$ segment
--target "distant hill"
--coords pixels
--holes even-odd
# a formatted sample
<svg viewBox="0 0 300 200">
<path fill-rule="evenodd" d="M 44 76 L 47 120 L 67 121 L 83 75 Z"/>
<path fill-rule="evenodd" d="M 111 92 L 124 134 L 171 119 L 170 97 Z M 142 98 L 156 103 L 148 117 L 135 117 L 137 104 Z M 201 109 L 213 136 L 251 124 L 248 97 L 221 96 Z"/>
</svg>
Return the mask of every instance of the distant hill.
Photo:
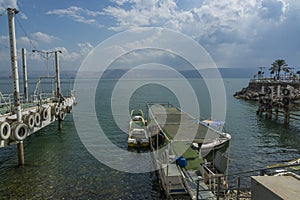
<svg viewBox="0 0 300 200">
<path fill-rule="evenodd" d="M 259 70 L 255 68 L 218 68 L 219 72 L 223 78 L 252 78 L 255 73 Z M 217 71 L 217 69 L 201 69 L 198 74 L 196 70 L 183 70 L 179 72 L 186 78 L 199 78 L 199 74 L 203 76 L 204 75 L 210 78 L 214 78 Z M 137 70 L 135 75 L 140 78 L 149 77 L 153 76 L 154 73 L 156 77 L 167 77 L 172 78 L 172 76 L 167 73 L 164 73 L 164 70 L 154 69 L 156 70 L 151 70 L 151 73 L 147 73 L 147 70 Z M 106 70 L 103 74 L 103 78 L 107 78 L 118 79 L 123 76 L 127 71 L 123 69 L 112 69 Z M 61 71 L 60 75 L 62 79 L 63 78 L 70 78 L 72 79 L 76 77 L 78 71 Z M 37 78 L 40 76 L 44 76 L 46 75 L 45 71 L 28 71 L 28 78 L 32 79 L 33 78 Z M 85 72 L 81 74 L 83 78 L 97 78 L 95 74 L 98 74 L 94 72 Z M 0 70 L 0 78 L 9 78 L 11 75 L 11 71 L 4 71 Z M 22 71 L 19 71 L 19 78 L 21 79 L 23 78 Z M 54 72 L 50 72 L 50 76 L 54 76 Z"/>
</svg>

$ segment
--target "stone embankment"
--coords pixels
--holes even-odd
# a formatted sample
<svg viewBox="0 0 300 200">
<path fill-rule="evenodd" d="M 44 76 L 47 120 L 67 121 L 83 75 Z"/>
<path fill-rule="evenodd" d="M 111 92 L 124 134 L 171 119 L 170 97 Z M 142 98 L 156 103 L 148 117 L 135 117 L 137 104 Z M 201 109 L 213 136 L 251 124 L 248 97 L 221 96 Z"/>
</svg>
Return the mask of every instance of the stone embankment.
<svg viewBox="0 0 300 200">
<path fill-rule="evenodd" d="M 263 97 L 267 96 L 271 99 L 279 101 L 282 101 L 284 96 L 285 97 L 289 97 L 288 98 L 290 102 L 294 102 L 300 100 L 300 84 L 299 80 L 295 81 L 287 80 L 282 81 L 278 80 L 276 81 L 268 79 L 269 80 L 252 80 L 250 81 L 248 86 L 237 92 L 234 95 L 235 98 L 240 99 L 258 101 Z"/>
</svg>

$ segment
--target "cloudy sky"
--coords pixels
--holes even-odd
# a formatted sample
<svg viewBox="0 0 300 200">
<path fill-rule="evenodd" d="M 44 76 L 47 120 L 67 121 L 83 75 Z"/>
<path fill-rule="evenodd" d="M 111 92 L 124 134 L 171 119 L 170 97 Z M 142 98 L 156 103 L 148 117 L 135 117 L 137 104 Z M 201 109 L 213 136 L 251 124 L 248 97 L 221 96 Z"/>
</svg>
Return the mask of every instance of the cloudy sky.
<svg viewBox="0 0 300 200">
<path fill-rule="evenodd" d="M 294 0 L 111 0 L 107 1 L 93 0 L 74 0 L 70 1 L 52 0 L 0 0 L 0 68 L 9 67 L 9 50 L 7 16 L 6 7 L 18 8 L 19 12 L 15 18 L 18 54 L 21 48 L 26 48 L 28 53 L 27 60 L 29 67 L 36 69 L 40 68 L 44 69 L 45 59 L 38 54 L 31 53 L 32 49 L 51 51 L 58 49 L 63 51 L 60 61 L 61 68 L 68 70 L 78 69 L 82 61 L 93 48 L 103 41 L 117 33 L 139 27 L 162 27 L 175 30 L 185 34 L 192 38 L 204 47 L 219 67 L 234 67 L 257 68 L 263 66 L 268 67 L 277 58 L 285 59 L 290 66 L 300 70 L 300 0 Z M 50 55 L 49 62 L 53 62 Z"/>
</svg>

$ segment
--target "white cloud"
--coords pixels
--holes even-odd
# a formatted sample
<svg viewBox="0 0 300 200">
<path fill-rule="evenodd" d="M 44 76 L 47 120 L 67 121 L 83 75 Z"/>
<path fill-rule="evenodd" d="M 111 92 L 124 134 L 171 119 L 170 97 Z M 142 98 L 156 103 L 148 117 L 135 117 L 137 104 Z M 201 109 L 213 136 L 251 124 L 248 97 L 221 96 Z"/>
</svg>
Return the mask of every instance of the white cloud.
<svg viewBox="0 0 300 200">
<path fill-rule="evenodd" d="M 56 50 L 60 50 L 62 51 L 62 55 L 61 56 L 63 61 L 72 62 L 77 63 L 76 66 L 87 56 L 90 51 L 94 49 L 94 46 L 88 42 L 84 42 L 86 43 L 78 43 L 77 45 L 79 49 L 79 51 L 74 52 L 70 52 L 67 48 L 63 47 L 56 47 Z"/>
<path fill-rule="evenodd" d="M 214 0 L 203 0 L 202 4 L 188 10 L 184 10 L 178 7 L 176 0 L 117 0 L 113 1 L 110 1 L 116 4 L 116 6 L 109 6 L 104 9 L 104 14 L 113 17 L 116 22 L 116 26 L 111 26 L 110 29 L 117 31 L 126 30 L 137 27 L 150 26 L 161 26 L 177 30 L 195 38 L 205 37 L 207 39 L 216 32 L 225 31 L 225 32 L 236 31 L 235 35 L 242 38 L 249 38 L 249 34 L 255 34 L 258 27 L 252 27 L 258 23 L 265 22 L 270 23 L 270 21 L 275 25 L 284 21 L 286 12 L 288 8 L 288 4 L 283 0 L 251 0 L 247 1 L 243 0 L 228 0 L 224 1 Z"/>
<path fill-rule="evenodd" d="M 6 12 L 6 9 L 9 8 L 14 8 L 18 9 L 17 2 L 17 0 L 0 0 L 0 13 Z"/>
<path fill-rule="evenodd" d="M 27 37 L 21 37 L 17 39 L 17 42 L 18 46 L 36 46 L 38 45 L 36 41 L 32 40 L 31 40 Z"/>
<path fill-rule="evenodd" d="M 29 19 L 28 18 L 25 13 L 21 12 L 20 11 L 21 19 L 25 20 Z"/>
<path fill-rule="evenodd" d="M 117 22 L 117 26 L 109 28 L 116 31 L 125 30 L 138 27 L 145 26 L 162 25 L 167 20 L 173 18 L 173 14 L 176 8 L 176 3 L 172 0 L 130 0 L 126 1 L 126 0 L 111 1 L 115 3 L 120 6 L 115 6 L 110 6 L 104 9 L 104 14 L 113 17 Z M 130 9 L 121 8 L 119 7 L 125 3 L 130 3 Z"/>
<path fill-rule="evenodd" d="M 65 16 L 69 17 L 78 22 L 88 24 L 93 24 L 98 26 L 102 26 L 92 17 L 95 17 L 102 14 L 100 13 L 102 12 L 93 11 L 89 11 L 91 10 L 81 8 L 76 6 L 72 6 L 66 9 L 57 9 L 50 11 L 49 11 L 45 14 L 54 15 Z"/>
<path fill-rule="evenodd" d="M 41 32 L 35 32 L 37 33 L 33 33 L 32 36 L 33 38 L 42 42 L 49 43 L 54 42 L 52 41 L 58 40 L 58 38 L 54 36 L 49 35 Z"/>
</svg>

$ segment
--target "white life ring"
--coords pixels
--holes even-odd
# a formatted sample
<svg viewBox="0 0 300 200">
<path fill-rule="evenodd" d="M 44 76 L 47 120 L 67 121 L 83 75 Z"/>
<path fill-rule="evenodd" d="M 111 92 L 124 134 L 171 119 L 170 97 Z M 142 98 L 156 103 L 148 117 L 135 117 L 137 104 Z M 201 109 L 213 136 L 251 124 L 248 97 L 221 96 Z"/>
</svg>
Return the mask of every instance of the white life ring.
<svg viewBox="0 0 300 200">
<path fill-rule="evenodd" d="M 23 117 L 23 121 L 28 127 L 30 129 L 34 128 L 35 122 L 35 120 L 34 115 L 30 114 L 25 115 Z"/>
<path fill-rule="evenodd" d="M 9 123 L 7 122 L 0 122 L 0 138 L 3 140 L 7 140 L 10 136 L 11 132 L 11 128 Z"/>
<path fill-rule="evenodd" d="M 27 136 L 28 132 L 28 128 L 26 124 L 18 122 L 14 122 L 12 125 L 12 131 L 14 138 L 14 139 L 19 141 L 24 140 Z"/>
<path fill-rule="evenodd" d="M 48 109 L 49 108 L 42 108 L 40 112 L 40 113 L 42 120 L 47 120 L 49 118 Z"/>
<path fill-rule="evenodd" d="M 36 112 L 34 115 L 34 122 L 36 127 L 39 127 L 41 124 L 41 116 L 39 112 Z"/>
<path fill-rule="evenodd" d="M 63 121 L 65 119 L 66 115 L 66 114 L 62 109 L 59 114 L 59 119 Z"/>
<path fill-rule="evenodd" d="M 285 87 L 282 91 L 282 93 L 286 96 L 288 96 L 290 93 L 290 91 L 286 88 Z"/>
<path fill-rule="evenodd" d="M 51 106 L 51 114 L 54 116 L 58 116 L 59 114 L 59 109 L 58 105 L 54 104 L 56 105 Z"/>
</svg>

